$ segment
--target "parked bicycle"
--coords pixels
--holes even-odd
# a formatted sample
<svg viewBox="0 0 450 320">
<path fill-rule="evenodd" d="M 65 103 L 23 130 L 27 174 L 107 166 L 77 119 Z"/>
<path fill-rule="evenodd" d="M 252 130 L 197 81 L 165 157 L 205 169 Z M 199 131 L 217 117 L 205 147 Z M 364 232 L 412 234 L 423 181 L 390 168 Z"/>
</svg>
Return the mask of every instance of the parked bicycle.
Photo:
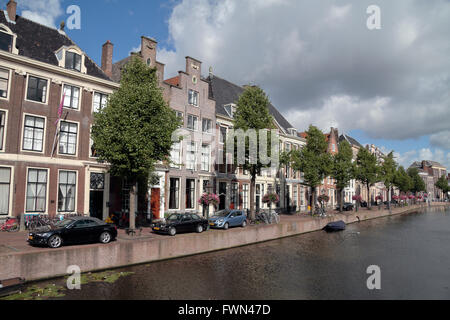
<svg viewBox="0 0 450 320">
<path fill-rule="evenodd" d="M 315 209 L 313 216 L 326 217 L 326 212 L 325 208 L 321 207 L 317 205 L 316 204 Z"/>
<path fill-rule="evenodd" d="M 275 211 L 260 210 L 260 211 L 256 213 L 256 222 L 258 222 L 268 224 L 272 224 L 276 223 L 277 225 L 280 221 L 280 217 L 279 214 Z"/>
</svg>

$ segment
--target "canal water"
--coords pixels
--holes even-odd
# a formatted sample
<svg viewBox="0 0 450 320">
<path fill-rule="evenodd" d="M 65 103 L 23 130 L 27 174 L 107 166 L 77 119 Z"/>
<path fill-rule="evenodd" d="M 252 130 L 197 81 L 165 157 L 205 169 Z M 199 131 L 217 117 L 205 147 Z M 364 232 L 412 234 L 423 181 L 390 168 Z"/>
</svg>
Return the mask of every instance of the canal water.
<svg viewBox="0 0 450 320">
<path fill-rule="evenodd" d="M 112 283 L 98 282 L 82 285 L 82 290 L 66 291 L 63 299 L 235 299 L 276 299 L 450 299 L 450 211 L 433 209 L 425 212 L 385 218 L 349 225 L 346 231 L 338 233 L 317 232 L 270 242 L 213 253 L 125 268 L 116 271 L 133 273 Z M 377 265 L 381 270 L 381 290 L 367 290 L 367 267 Z M 63 280 L 57 280 L 62 286 Z"/>
</svg>

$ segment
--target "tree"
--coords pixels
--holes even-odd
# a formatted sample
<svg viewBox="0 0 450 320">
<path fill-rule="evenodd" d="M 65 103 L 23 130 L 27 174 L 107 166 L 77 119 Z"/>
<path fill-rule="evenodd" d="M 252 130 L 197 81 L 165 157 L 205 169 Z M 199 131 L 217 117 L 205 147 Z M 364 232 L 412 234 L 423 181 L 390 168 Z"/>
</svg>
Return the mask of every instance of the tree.
<svg viewBox="0 0 450 320">
<path fill-rule="evenodd" d="M 328 144 L 324 135 L 317 127 L 311 125 L 306 133 L 307 135 L 307 144 L 301 151 L 297 150 L 293 150 L 292 157 L 293 166 L 294 170 L 304 172 L 304 183 L 311 188 L 312 193 L 311 214 L 312 214 L 314 205 L 316 202 L 316 188 L 320 186 L 325 178 L 331 174 L 333 162 L 331 155 L 327 152 Z"/>
<path fill-rule="evenodd" d="M 352 161 L 353 157 L 353 153 L 352 149 L 350 145 L 347 141 L 342 141 L 339 145 L 339 151 L 333 158 L 333 165 L 331 175 L 336 181 L 336 186 L 338 190 L 340 196 L 339 207 L 340 212 L 344 211 L 343 210 L 343 192 L 353 177 L 354 172 L 353 167 Z"/>
<path fill-rule="evenodd" d="M 412 167 L 407 170 L 407 173 L 411 179 L 411 190 L 409 190 L 415 194 L 416 194 L 420 192 L 424 192 L 426 191 L 426 187 L 425 183 L 421 177 L 420 177 L 418 169 Z"/>
<path fill-rule="evenodd" d="M 380 176 L 385 186 L 388 190 L 388 205 L 389 211 L 391 208 L 392 195 L 391 193 L 394 181 L 397 165 L 394 159 L 394 155 L 392 151 L 386 156 L 384 157 L 384 161 L 380 167 Z"/>
<path fill-rule="evenodd" d="M 270 133 L 270 129 L 274 128 L 273 119 L 269 111 L 270 100 L 262 89 L 256 86 L 248 86 L 240 96 L 237 102 L 233 124 L 234 130 L 241 130 L 245 133 L 251 131 L 256 133 L 256 140 L 257 146 L 252 145 L 248 136 L 245 137 L 245 147 L 244 164 L 238 164 L 245 170 L 249 171 L 251 177 L 250 190 L 250 219 L 255 221 L 255 200 L 256 176 L 261 173 L 261 169 L 269 166 L 272 164 L 267 164 L 262 161 L 259 148 L 260 142 L 262 131 L 267 132 L 266 140 L 269 144 L 267 147 L 267 156 L 271 155 Z M 234 162 L 237 163 L 238 157 L 238 147 L 236 143 L 238 138 L 234 136 L 228 139 L 234 139 Z M 252 158 L 253 148 L 257 148 L 256 153 L 256 159 Z"/>
<path fill-rule="evenodd" d="M 438 188 L 445 194 L 443 195 L 448 195 L 448 193 L 450 190 L 448 183 L 448 181 L 446 175 L 442 175 L 438 180 L 435 185 Z"/>
<path fill-rule="evenodd" d="M 372 208 L 371 207 L 370 191 L 370 187 L 376 183 L 379 179 L 379 167 L 377 161 L 376 155 L 372 154 L 365 148 L 361 148 L 358 153 L 356 162 L 355 173 L 356 179 L 365 185 L 367 189 L 367 201 L 368 209 Z"/>
<path fill-rule="evenodd" d="M 92 130 L 92 136 L 95 148 L 99 156 L 99 161 L 104 161 L 110 164 L 110 171 L 112 175 L 125 178 L 132 186 L 130 190 L 130 229 L 135 230 L 135 201 L 137 181 L 143 178 L 147 181 L 154 171 L 154 166 L 157 161 L 167 160 L 172 146 L 172 135 L 179 125 L 179 121 L 174 111 L 169 108 L 158 85 L 156 69 L 147 67 L 141 60 L 135 57 L 124 68 L 119 89 L 111 95 L 107 106 L 95 115 L 95 120 Z"/>
<path fill-rule="evenodd" d="M 406 193 L 411 190 L 413 186 L 413 182 L 410 176 L 408 175 L 403 166 L 400 166 L 397 170 L 394 176 L 394 185 L 399 188 L 400 192 Z"/>
</svg>

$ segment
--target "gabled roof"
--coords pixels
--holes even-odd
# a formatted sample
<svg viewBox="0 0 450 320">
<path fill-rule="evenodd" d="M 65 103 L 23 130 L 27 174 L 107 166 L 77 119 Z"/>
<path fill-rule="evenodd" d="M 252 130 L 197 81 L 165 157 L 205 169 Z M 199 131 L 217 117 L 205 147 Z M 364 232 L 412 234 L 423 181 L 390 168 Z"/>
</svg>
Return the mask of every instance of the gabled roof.
<svg viewBox="0 0 450 320">
<path fill-rule="evenodd" d="M 231 104 L 236 104 L 240 96 L 244 91 L 244 87 L 234 84 L 215 75 L 207 78 L 207 80 L 210 84 L 209 89 L 209 95 L 210 99 L 214 99 L 216 102 L 216 113 L 224 116 L 229 117 L 228 113 L 223 106 Z M 286 132 L 293 127 L 281 114 L 272 104 L 269 104 L 269 111 L 275 120 L 282 128 Z"/>
<path fill-rule="evenodd" d="M 165 82 L 169 84 L 170 85 L 178 87 L 180 84 L 180 76 L 176 76 L 176 77 L 171 78 L 164 81 Z"/>
<path fill-rule="evenodd" d="M 344 140 L 348 141 L 351 144 L 349 145 L 355 146 L 361 148 L 363 148 L 363 146 L 355 139 L 345 134 L 342 134 L 339 138 L 339 142 L 342 142 Z"/>
<path fill-rule="evenodd" d="M 57 66 L 59 65 L 55 54 L 57 50 L 64 46 L 77 46 L 65 33 L 61 32 L 56 29 L 48 27 L 19 16 L 16 17 L 15 23 L 10 23 L 6 17 L 4 11 L 0 9 L 0 23 L 9 27 L 17 36 L 16 46 L 19 51 L 19 55 L 45 63 Z M 88 75 L 104 79 L 105 80 L 110 80 L 102 70 L 86 55 L 85 58 L 85 64 Z"/>
</svg>

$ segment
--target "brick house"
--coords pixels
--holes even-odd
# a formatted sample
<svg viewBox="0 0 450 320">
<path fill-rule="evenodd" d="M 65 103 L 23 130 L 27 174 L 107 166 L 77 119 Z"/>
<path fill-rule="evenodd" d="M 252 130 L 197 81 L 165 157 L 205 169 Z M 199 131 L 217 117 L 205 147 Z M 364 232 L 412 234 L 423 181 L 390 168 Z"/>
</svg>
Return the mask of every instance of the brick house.
<svg viewBox="0 0 450 320">
<path fill-rule="evenodd" d="M 44 214 L 55 215 L 65 213 L 77 213 L 92 214 L 101 218 L 107 216 L 109 197 L 109 177 L 106 166 L 97 162 L 91 146 L 90 131 L 93 120 L 93 112 L 106 104 L 107 96 L 119 87 L 62 31 L 44 26 L 16 15 L 16 1 L 9 1 L 6 11 L 0 11 L 0 217 L 17 216 L 21 214 Z M 61 103 L 63 104 L 62 117 L 58 123 L 58 111 Z"/>
<path fill-rule="evenodd" d="M 447 176 L 447 169 L 441 164 L 435 161 L 425 160 L 419 162 L 415 162 L 410 166 L 418 169 L 420 175 L 424 181 L 427 189 L 428 198 L 433 201 L 446 198 L 441 190 L 435 186 L 438 180 L 443 176 Z"/>
</svg>

